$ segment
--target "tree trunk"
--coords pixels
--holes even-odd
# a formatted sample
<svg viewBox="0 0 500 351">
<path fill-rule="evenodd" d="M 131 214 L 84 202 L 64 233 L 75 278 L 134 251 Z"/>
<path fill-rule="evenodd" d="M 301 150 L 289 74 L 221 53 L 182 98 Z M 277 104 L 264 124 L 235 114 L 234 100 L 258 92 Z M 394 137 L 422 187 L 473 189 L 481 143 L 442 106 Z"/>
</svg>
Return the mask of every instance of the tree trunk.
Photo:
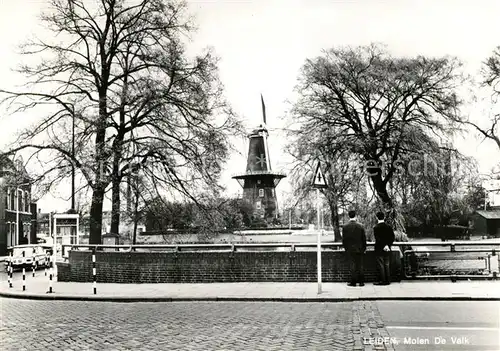
<svg viewBox="0 0 500 351">
<path fill-rule="evenodd" d="M 377 173 L 379 174 L 369 176 L 371 180 L 377 196 L 381 201 L 386 209 L 387 210 L 389 210 L 393 208 L 393 201 L 389 194 L 388 190 L 387 189 L 387 183 L 384 182 L 381 177 L 380 173 Z"/>
<path fill-rule="evenodd" d="M 106 190 L 101 187 L 93 190 L 92 201 L 90 211 L 90 231 L 89 244 L 94 245 L 101 245 L 102 223 L 102 215 L 103 203 L 105 191 Z"/>
<path fill-rule="evenodd" d="M 97 126 L 95 144 L 95 163 L 96 167 L 95 182 L 93 189 L 92 199 L 90 213 L 90 231 L 89 244 L 93 244 L 100 245 L 102 242 L 102 215 L 104 195 L 107 183 L 105 179 L 105 169 L 107 159 L 105 142 L 106 136 L 106 120 L 108 116 L 107 111 L 107 97 L 106 93 L 107 89 L 105 87 L 101 87 L 99 94 L 99 118 L 97 122 Z M 108 77 L 108 74 L 103 74 L 103 77 Z"/>
<path fill-rule="evenodd" d="M 124 138 L 125 118 L 126 111 L 125 110 L 125 104 L 127 100 L 128 80 L 128 76 L 125 76 L 122 92 L 120 111 L 119 115 L 120 121 L 118 132 L 113 143 L 113 156 L 112 179 L 112 203 L 111 226 L 111 233 L 119 234 L 120 214 L 121 210 L 120 191 L 120 186 L 122 178 L 120 172 L 120 162 L 122 158 L 122 147 Z"/>
<path fill-rule="evenodd" d="M 386 222 L 396 231 L 405 232 L 404 224 L 402 221 L 402 219 L 394 205 L 393 199 L 391 198 L 387 189 L 387 183 L 383 181 L 380 172 L 370 176 L 373 186 L 377 196 L 383 204 L 386 216 Z"/>
<path fill-rule="evenodd" d="M 111 226 L 110 231 L 115 234 L 119 234 L 120 213 L 121 208 L 120 193 L 120 187 L 121 179 L 119 176 L 119 156 L 117 156 L 115 151 L 113 162 L 112 175 L 112 205 L 111 222 Z"/>
<path fill-rule="evenodd" d="M 136 243 L 137 232 L 138 220 L 139 220 L 138 215 L 138 208 L 139 198 L 139 194 L 136 192 L 134 207 L 134 222 L 133 235 L 133 239 L 132 244 L 135 245 Z"/>
<path fill-rule="evenodd" d="M 340 220 L 338 210 L 338 204 L 334 201 L 329 202 L 329 203 L 331 214 L 331 220 L 334 232 L 334 240 L 335 242 L 339 242 L 341 241 L 340 228 Z"/>
</svg>

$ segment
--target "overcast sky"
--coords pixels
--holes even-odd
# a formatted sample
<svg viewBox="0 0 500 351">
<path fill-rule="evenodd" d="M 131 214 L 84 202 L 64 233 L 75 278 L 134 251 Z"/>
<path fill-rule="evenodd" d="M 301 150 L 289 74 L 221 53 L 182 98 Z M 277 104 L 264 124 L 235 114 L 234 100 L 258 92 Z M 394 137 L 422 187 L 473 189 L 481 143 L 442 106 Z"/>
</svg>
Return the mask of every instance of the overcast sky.
<svg viewBox="0 0 500 351">
<path fill-rule="evenodd" d="M 272 165 L 275 170 L 286 169 L 287 163 L 280 150 L 284 141 L 280 131 L 283 126 L 282 118 L 289 107 L 285 101 L 291 97 L 299 70 L 305 59 L 319 55 L 322 49 L 338 45 L 364 45 L 373 42 L 384 42 L 391 52 L 398 55 L 458 56 L 466 65 L 470 73 L 477 74 L 481 63 L 500 43 L 500 27 L 498 20 L 500 1 L 420 0 L 411 1 L 397 0 L 361 0 L 357 1 L 313 0 L 255 0 L 251 1 L 223 0 L 206 1 L 190 0 L 189 4 L 196 18 L 199 29 L 190 45 L 190 52 L 196 52 L 207 46 L 212 46 L 220 57 L 221 78 L 226 88 L 227 97 L 238 114 L 243 116 L 248 129 L 261 122 L 260 93 L 265 97 L 268 124 L 271 134 L 269 140 Z M 17 78 L 9 70 L 19 61 L 14 47 L 25 38 L 37 31 L 37 13 L 46 5 L 44 0 L 0 0 L 0 86 L 5 87 L 15 83 Z M 486 172 L 497 162 L 500 153 L 493 143 L 482 142 L 472 134 L 458 142 L 460 150 L 479 159 L 482 172 Z M 242 154 L 233 156 L 223 180 L 231 194 L 239 191 L 239 186 L 229 175 L 245 170 L 246 144 L 241 140 L 236 143 Z M 2 116 L 0 120 L 0 139 L 6 141 L 12 132 L 23 125 L 23 121 Z M 46 198 L 38 204 L 44 211 L 52 207 L 57 210 L 66 210 L 70 203 Z M 291 189 L 285 178 L 278 188 L 278 195 Z M 480 111 L 473 105 L 471 111 Z"/>
</svg>

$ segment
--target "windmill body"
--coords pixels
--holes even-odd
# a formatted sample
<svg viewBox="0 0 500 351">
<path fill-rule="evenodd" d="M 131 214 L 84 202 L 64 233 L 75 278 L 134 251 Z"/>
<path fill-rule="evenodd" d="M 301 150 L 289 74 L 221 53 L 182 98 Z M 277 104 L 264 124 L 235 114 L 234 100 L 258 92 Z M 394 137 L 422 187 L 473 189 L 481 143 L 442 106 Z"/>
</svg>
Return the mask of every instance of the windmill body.
<svg viewBox="0 0 500 351">
<path fill-rule="evenodd" d="M 265 122 L 255 129 L 248 135 L 249 143 L 246 172 L 232 177 L 240 183 L 243 189 L 243 199 L 253 206 L 253 218 L 261 218 L 268 222 L 272 222 L 277 217 L 278 211 L 278 207 L 276 193 L 276 187 L 282 178 L 287 176 L 281 172 L 272 172 L 268 143 L 268 138 L 269 134 L 265 124 L 266 120 L 265 113 L 265 106 L 262 98 L 263 120 Z"/>
</svg>

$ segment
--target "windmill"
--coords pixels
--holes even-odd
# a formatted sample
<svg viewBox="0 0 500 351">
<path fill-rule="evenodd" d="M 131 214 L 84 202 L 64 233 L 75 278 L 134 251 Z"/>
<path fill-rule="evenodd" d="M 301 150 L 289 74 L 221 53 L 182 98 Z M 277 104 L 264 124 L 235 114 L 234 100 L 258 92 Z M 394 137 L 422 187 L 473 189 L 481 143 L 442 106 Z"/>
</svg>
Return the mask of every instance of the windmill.
<svg viewBox="0 0 500 351">
<path fill-rule="evenodd" d="M 243 199 L 252 205 L 254 217 L 263 219 L 270 222 L 277 217 L 277 199 L 275 190 L 281 179 L 287 176 L 281 172 L 272 172 L 268 142 L 268 138 L 269 134 L 266 125 L 266 114 L 263 96 L 261 95 L 263 122 L 248 135 L 249 143 L 246 171 L 247 172 L 233 176 L 232 178 L 237 180 L 243 189 Z"/>
</svg>

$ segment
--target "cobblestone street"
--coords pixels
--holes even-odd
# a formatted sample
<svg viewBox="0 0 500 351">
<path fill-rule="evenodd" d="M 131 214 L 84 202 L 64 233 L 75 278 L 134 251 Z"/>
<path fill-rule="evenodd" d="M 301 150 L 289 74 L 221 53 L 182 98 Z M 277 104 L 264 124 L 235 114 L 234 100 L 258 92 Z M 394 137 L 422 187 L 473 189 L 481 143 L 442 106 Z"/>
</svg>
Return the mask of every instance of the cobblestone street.
<svg viewBox="0 0 500 351">
<path fill-rule="evenodd" d="M 362 337 L 388 336 L 375 303 L 367 301 L 343 303 L 222 303 L 218 302 L 164 303 L 127 303 L 19 300 L 13 299 L 0 299 L 1 316 L 0 349 L 5 350 L 233 350 L 302 350 L 306 349 L 325 350 L 371 350 L 372 346 L 363 344 Z M 384 344 L 372 349 L 385 350 Z M 387 349 L 392 349 L 391 345 L 386 345 Z"/>
</svg>

